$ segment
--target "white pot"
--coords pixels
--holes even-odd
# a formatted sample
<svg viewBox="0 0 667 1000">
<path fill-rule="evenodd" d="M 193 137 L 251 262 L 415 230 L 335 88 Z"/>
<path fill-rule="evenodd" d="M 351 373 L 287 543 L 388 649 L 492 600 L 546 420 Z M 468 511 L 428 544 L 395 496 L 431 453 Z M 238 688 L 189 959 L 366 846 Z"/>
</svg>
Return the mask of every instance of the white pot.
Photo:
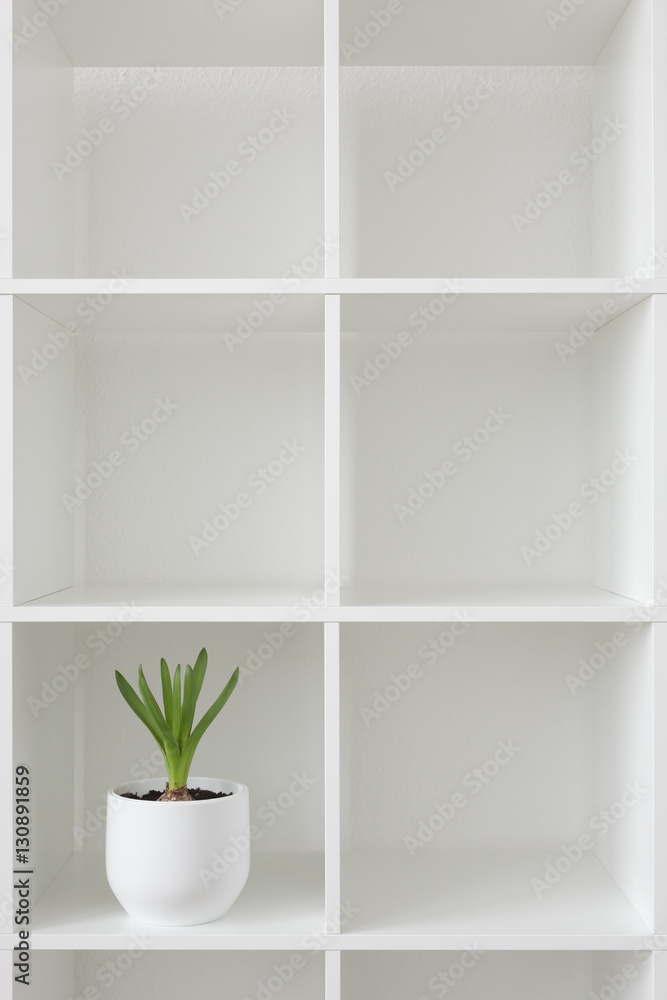
<svg viewBox="0 0 667 1000">
<path fill-rule="evenodd" d="M 223 798 L 185 802 L 150 802 L 123 798 L 122 793 L 132 792 L 140 796 L 151 790 L 164 790 L 166 779 L 146 779 L 129 782 L 109 791 L 107 797 L 106 868 L 109 885 L 118 900 L 131 917 L 143 923 L 168 926 L 185 926 L 213 921 L 224 915 L 239 896 L 247 880 L 250 862 L 249 821 L 249 794 L 246 786 L 226 780 L 194 777 L 189 779 L 190 786 L 234 794 Z"/>
</svg>

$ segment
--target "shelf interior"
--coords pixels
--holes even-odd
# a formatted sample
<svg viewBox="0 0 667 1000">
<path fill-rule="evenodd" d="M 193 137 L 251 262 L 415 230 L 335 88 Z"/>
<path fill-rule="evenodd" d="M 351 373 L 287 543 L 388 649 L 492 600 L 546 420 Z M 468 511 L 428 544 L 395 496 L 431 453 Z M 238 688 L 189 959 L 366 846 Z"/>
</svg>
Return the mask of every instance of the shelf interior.
<svg viewBox="0 0 667 1000">
<path fill-rule="evenodd" d="M 307 853 L 257 852 L 253 855 L 248 883 L 235 905 L 225 917 L 205 925 L 178 928 L 155 927 L 138 923 L 128 916 L 112 894 L 106 879 L 103 852 L 74 853 L 34 907 L 32 938 L 37 949 L 125 948 L 137 937 L 150 937 L 152 948 L 180 948 L 196 947 L 221 948 L 276 947 L 280 938 L 296 947 L 309 935 L 321 928 L 324 921 L 324 872 L 322 855 Z"/>
<path fill-rule="evenodd" d="M 118 668 L 133 685 L 141 663 L 149 683 L 159 698 L 159 659 L 164 655 L 173 671 L 177 664 L 193 663 L 202 647 L 208 649 L 209 663 L 201 698 L 210 705 L 238 665 L 241 676 L 224 723 L 211 729 L 198 747 L 193 776 L 227 776 L 248 786 L 251 790 L 250 822 L 259 831 L 253 842 L 253 865 L 270 875 L 257 875 L 257 894 L 272 882 L 271 868 L 282 870 L 286 856 L 319 857 L 324 849 L 323 638 L 321 625 L 141 623 L 129 615 L 112 622 L 16 625 L 13 644 L 14 678 L 14 759 L 29 761 L 34 776 L 32 793 L 37 830 L 33 844 L 34 877 L 33 900 L 40 905 L 55 893 L 52 913 L 57 914 L 61 895 L 69 891 L 71 871 L 89 863 L 81 856 L 93 854 L 101 866 L 98 881 L 108 893 L 103 871 L 107 790 L 131 779 L 164 779 L 165 763 L 151 736 L 128 709 L 117 689 L 113 671 Z M 95 894 L 85 898 L 89 875 L 83 875 L 67 904 L 72 921 L 77 918 L 76 907 L 95 912 Z"/>
<path fill-rule="evenodd" d="M 352 859 L 343 863 L 343 892 L 351 894 L 357 885 L 366 929 L 436 932 L 542 933 L 640 933 L 653 922 L 653 660 L 651 630 L 636 624 L 484 624 L 461 621 L 437 624 L 346 624 L 341 627 L 341 770 L 342 846 Z M 541 887 L 549 863 L 558 866 L 555 886 Z"/>
<path fill-rule="evenodd" d="M 22 603 L 76 587 L 111 587 L 127 595 L 135 589 L 154 595 L 162 588 L 217 591 L 250 590 L 307 596 L 323 574 L 323 297 L 284 297 L 277 305 L 253 296 L 119 297 L 97 314 L 88 300 L 31 297 L 15 303 L 16 386 L 15 401 L 15 454 L 31 454 L 31 462 L 16 461 L 15 602 Z M 44 351 L 49 359 L 43 369 L 34 359 Z M 271 311 L 266 317 L 260 310 L 268 302 Z"/>
<path fill-rule="evenodd" d="M 586 277 L 620 275 L 655 262 L 653 230 L 652 117 L 645 95 L 652 89 L 652 25 L 650 5 L 642 2 L 587 3 L 585 17 L 579 8 L 559 32 L 548 25 L 546 1 L 525 9 L 512 0 L 471 5 L 460 3 L 407 5 L 354 52 L 348 38 L 364 36 L 364 18 L 374 24 L 373 10 L 350 3 L 344 7 L 341 82 L 341 261 L 345 277 Z"/>
<path fill-rule="evenodd" d="M 452 851 L 427 851 L 414 858 L 393 851 L 351 852 L 343 856 L 343 888 L 356 900 L 359 911 L 352 929 L 355 934 L 397 936 L 415 935 L 470 936 L 473 941 L 476 935 L 503 936 L 637 936 L 651 934 L 648 926 L 597 858 L 586 854 L 559 883 L 539 897 L 531 885 L 532 878 L 542 880 L 547 865 L 557 859 L 557 852 L 523 851 Z"/>
<path fill-rule="evenodd" d="M 572 601 L 608 603 L 597 590 L 631 600 L 647 600 L 652 596 L 653 356 L 653 307 L 650 301 L 593 300 L 585 296 L 546 296 L 538 303 L 532 296 L 477 296 L 446 292 L 434 297 L 362 296 L 343 300 L 342 357 L 341 565 L 346 587 L 354 593 L 477 594 L 523 594 L 527 605 L 550 599 L 549 594 L 570 590 Z"/>
<path fill-rule="evenodd" d="M 617 983 L 625 982 L 624 990 L 635 1000 L 649 1000 L 652 996 L 652 961 L 629 951 L 612 952 L 596 951 L 530 952 L 490 951 L 479 948 L 473 942 L 462 952 L 345 952 L 342 961 L 342 995 L 345 1000 L 402 1000 L 407 996 L 444 996 L 453 991 L 464 1000 L 482 1000 L 513 997 L 522 1000 L 539 995 L 544 1000 L 569 1000 L 574 996 L 597 996 L 601 990 L 608 991 L 610 978 Z"/>
<path fill-rule="evenodd" d="M 52 1000 L 53 996 L 89 999 L 95 989 L 102 996 L 102 990 L 112 989 L 117 1000 L 128 1000 L 141 996 L 161 996 L 165 1000 L 194 994 L 200 1000 L 219 1000 L 222 982 L 232 996 L 251 998 L 263 987 L 282 983 L 283 995 L 292 1000 L 332 1000 L 325 990 L 325 956 L 321 953 L 270 951 L 216 951 L 200 949 L 184 953 L 171 948 L 169 940 L 155 942 L 155 950 L 144 950 L 146 941 L 150 939 L 150 929 L 144 927 L 126 951 L 94 950 L 65 952 L 39 950 L 33 957 L 32 1000 Z"/>
<path fill-rule="evenodd" d="M 377 66 L 508 65 L 520 66 L 593 65 L 629 5 L 628 0 L 586 0 L 586 4 L 573 5 L 565 10 L 565 16 L 547 0 L 535 0 L 527 7 L 518 0 L 478 0 L 473 4 L 464 0 L 451 0 L 446 5 L 404 3 L 384 6 L 380 12 L 372 0 L 341 0 L 341 61 L 345 64 Z"/>
</svg>

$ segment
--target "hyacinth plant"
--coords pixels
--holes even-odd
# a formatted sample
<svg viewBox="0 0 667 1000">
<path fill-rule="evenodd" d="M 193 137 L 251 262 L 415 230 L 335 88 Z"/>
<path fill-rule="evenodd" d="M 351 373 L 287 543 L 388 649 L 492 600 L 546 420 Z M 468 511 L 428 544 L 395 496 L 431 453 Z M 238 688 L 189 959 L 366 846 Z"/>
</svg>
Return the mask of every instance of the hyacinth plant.
<svg viewBox="0 0 667 1000">
<path fill-rule="evenodd" d="M 172 679 L 166 660 L 161 658 L 161 675 L 164 712 L 150 690 L 141 665 L 138 674 L 139 695 L 118 670 L 115 674 L 118 688 L 130 707 L 144 724 L 157 742 L 165 761 L 168 778 L 166 789 L 158 801 L 193 801 L 186 785 L 194 754 L 202 737 L 233 693 L 239 678 L 239 667 L 235 669 L 225 688 L 193 729 L 196 706 L 201 690 L 208 663 L 207 651 L 203 647 L 193 667 L 187 665 L 183 674 L 183 686 L 181 691 L 181 664 L 177 666 Z"/>
</svg>

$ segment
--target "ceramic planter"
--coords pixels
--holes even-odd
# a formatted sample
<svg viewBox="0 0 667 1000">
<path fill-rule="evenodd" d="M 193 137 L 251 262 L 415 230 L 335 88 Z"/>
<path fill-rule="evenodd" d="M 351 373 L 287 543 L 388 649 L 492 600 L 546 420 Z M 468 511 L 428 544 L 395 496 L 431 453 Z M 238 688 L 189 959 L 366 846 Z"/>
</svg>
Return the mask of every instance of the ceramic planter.
<svg viewBox="0 0 667 1000">
<path fill-rule="evenodd" d="M 241 893 L 249 873 L 250 855 L 248 835 L 249 821 L 249 797 L 247 786 L 222 779 L 191 777 L 189 787 L 234 793 L 224 798 L 190 802 L 149 802 L 124 798 L 123 793 L 132 792 L 140 796 L 151 790 L 164 789 L 165 779 L 146 779 L 129 782 L 109 791 L 107 798 L 106 867 L 109 884 L 115 896 L 131 917 L 144 923 L 168 926 L 185 926 L 213 921 L 224 915 Z"/>
</svg>

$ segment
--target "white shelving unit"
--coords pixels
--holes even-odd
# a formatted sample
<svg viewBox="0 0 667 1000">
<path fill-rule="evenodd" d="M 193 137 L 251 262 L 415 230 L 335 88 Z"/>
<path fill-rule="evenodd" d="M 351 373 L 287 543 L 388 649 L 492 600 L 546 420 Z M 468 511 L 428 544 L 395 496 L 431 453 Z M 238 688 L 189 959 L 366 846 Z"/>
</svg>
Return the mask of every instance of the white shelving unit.
<svg viewBox="0 0 667 1000">
<path fill-rule="evenodd" d="M 667 528 L 667 393 L 667 0 L 587 0 L 562 9 L 548 0 L 390 0 L 71 0 L 0 0 L 0 130 L 0 660 L 7 697 L 0 704 L 0 733 L 6 761 L 29 764 L 32 777 L 32 990 L 38 1000 L 113 988 L 117 997 L 217 996 L 325 1000 L 457 996 L 659 1000 L 667 990 Z M 130 921 L 107 887 L 103 857 L 105 792 L 124 777 L 163 772 L 114 690 L 113 669 L 190 658 L 206 644 L 216 684 L 238 663 L 245 669 L 233 707 L 200 748 L 199 773 L 225 773 L 248 784 L 257 839 L 247 888 L 227 918 L 198 928 L 147 928 Z M 13 995 L 13 771 L 0 772 L 0 995 Z"/>
</svg>

